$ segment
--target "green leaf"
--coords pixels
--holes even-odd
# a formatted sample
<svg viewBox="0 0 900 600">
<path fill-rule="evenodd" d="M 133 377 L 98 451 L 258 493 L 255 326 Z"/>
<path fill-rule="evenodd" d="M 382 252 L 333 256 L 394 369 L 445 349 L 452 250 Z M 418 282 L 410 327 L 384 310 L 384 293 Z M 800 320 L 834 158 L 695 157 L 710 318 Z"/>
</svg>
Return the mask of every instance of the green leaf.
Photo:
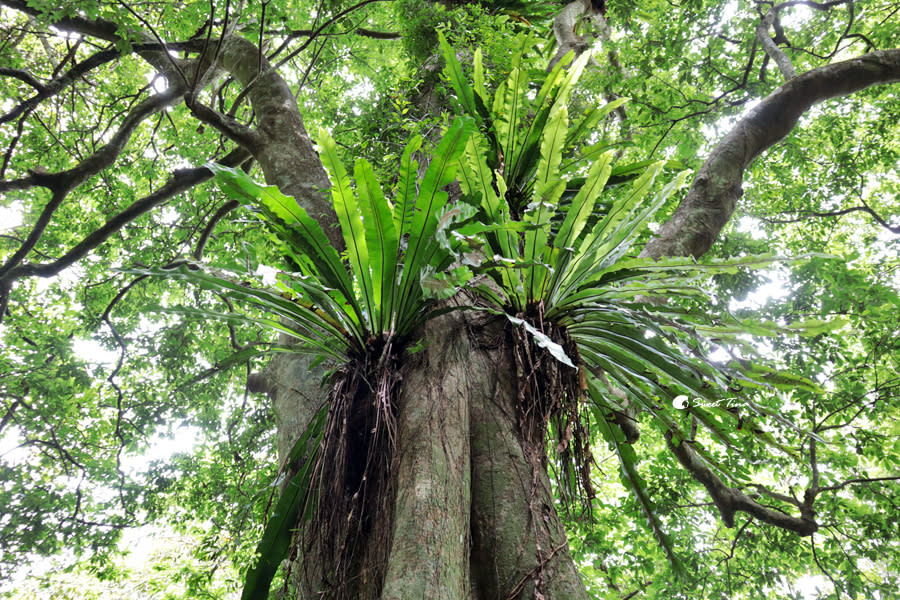
<svg viewBox="0 0 900 600">
<path fill-rule="evenodd" d="M 394 224 L 400 238 L 407 234 L 413 218 L 417 191 L 416 187 L 418 166 L 418 161 L 413 159 L 413 155 L 420 150 L 423 141 L 421 136 L 416 135 L 411 138 L 404 148 L 399 167 L 398 176 L 398 182 L 394 212 Z"/>
<path fill-rule="evenodd" d="M 332 199 L 346 246 L 346 252 L 355 280 L 360 287 L 366 319 L 362 320 L 370 326 L 378 321 L 378 312 L 380 308 L 375 299 L 373 278 L 362 214 L 355 195 L 350 187 L 349 177 L 337 153 L 336 144 L 327 131 L 320 128 L 319 141 L 320 157 L 332 181 Z"/>
<path fill-rule="evenodd" d="M 318 411 L 293 447 L 287 464 L 289 465 L 305 458 L 299 470 L 286 484 L 273 511 L 270 515 L 261 539 L 256 549 L 258 560 L 248 571 L 245 577 L 241 600 L 268 600 L 269 591 L 273 578 L 281 563 L 287 556 L 290 549 L 294 530 L 297 526 L 301 515 L 309 514 L 308 506 L 312 499 L 311 492 L 314 488 L 312 480 L 313 467 L 316 455 L 313 449 L 317 447 L 323 433 L 328 407 L 326 404 Z"/>
<path fill-rule="evenodd" d="M 433 158 L 420 185 L 419 193 L 415 201 L 415 211 L 409 231 L 409 235 L 399 293 L 400 303 L 398 310 L 402 315 L 411 315 L 418 296 L 420 273 L 429 263 L 437 249 L 437 245 L 432 238 L 438 226 L 438 217 L 447 200 L 447 193 L 441 189 L 454 180 L 459 157 L 463 150 L 473 127 L 472 119 L 456 118 L 438 145 Z"/>
<path fill-rule="evenodd" d="M 391 211 L 371 166 L 367 161 L 360 159 L 356 162 L 355 173 L 367 245 L 370 250 L 369 255 L 373 287 L 374 306 L 377 318 L 372 325 L 374 332 L 380 334 L 391 329 L 393 324 L 388 321 L 394 310 L 395 294 L 397 286 L 397 269 L 400 258 L 399 236 L 395 227 Z"/>
<path fill-rule="evenodd" d="M 578 142 L 584 137 L 594 132 L 599 123 L 611 112 L 628 102 L 629 98 L 622 97 L 611 101 L 601 107 L 595 107 L 587 111 L 583 118 L 579 119 L 575 125 L 569 131 L 566 142 L 566 146 L 570 146 Z"/>
<path fill-rule="evenodd" d="M 309 264 L 313 266 L 317 278 L 325 285 L 337 289 L 360 318 L 360 311 L 356 302 L 352 283 L 338 254 L 320 226 L 293 198 L 284 195 L 274 186 L 263 186 L 257 183 L 244 172 L 213 163 L 207 163 L 207 167 L 215 173 L 216 179 L 228 196 L 245 204 L 251 204 L 259 207 L 276 233 L 297 256 L 298 264 Z"/>
<path fill-rule="evenodd" d="M 543 130 L 543 137 L 535 181 L 532 202 L 524 216 L 525 221 L 534 225 L 534 229 L 525 232 L 524 258 L 531 261 L 547 260 L 549 251 L 547 242 L 551 216 L 555 214 L 558 201 L 565 188 L 565 184 L 559 177 L 559 167 L 562 157 L 562 151 L 568 125 L 568 115 L 565 105 L 555 108 Z M 525 285 L 529 303 L 539 299 L 547 273 L 545 265 L 526 270 Z"/>
<path fill-rule="evenodd" d="M 502 155 L 501 160 L 506 163 L 506 168 L 511 170 L 516 163 L 516 158 L 518 146 L 518 131 L 520 114 L 526 104 L 525 91 L 527 79 L 522 70 L 514 68 L 503 85 L 499 86 L 495 93 L 495 97 L 493 105 L 494 125 L 493 129 Z M 507 179 L 508 184 L 512 179 Z"/>
<path fill-rule="evenodd" d="M 442 32 L 438 31 L 437 33 L 442 52 L 445 62 L 445 71 L 458 99 L 469 116 L 474 119 L 481 121 L 481 116 L 475 105 L 474 93 L 472 89 L 469 85 L 464 75 L 460 64 L 456 57 L 454 49 L 450 46 Z"/>
</svg>

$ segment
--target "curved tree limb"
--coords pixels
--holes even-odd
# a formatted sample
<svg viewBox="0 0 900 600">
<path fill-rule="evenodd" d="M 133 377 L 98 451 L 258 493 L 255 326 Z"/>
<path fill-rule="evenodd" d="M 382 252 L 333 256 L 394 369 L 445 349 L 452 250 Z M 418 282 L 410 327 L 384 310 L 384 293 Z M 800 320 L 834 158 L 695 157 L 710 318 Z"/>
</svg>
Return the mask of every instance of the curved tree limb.
<svg viewBox="0 0 900 600">
<path fill-rule="evenodd" d="M 16 78 L 32 87 L 39 93 L 43 91 L 46 86 L 30 73 L 24 70 L 5 67 L 0 67 L 0 76 Z"/>
<path fill-rule="evenodd" d="M 830 98 L 846 95 L 873 85 L 900 81 L 900 49 L 872 53 L 859 58 L 815 69 L 793 78 L 765 99 L 738 123 L 715 148 L 696 176 L 688 193 L 669 221 L 665 223 L 642 251 L 641 256 L 656 258 L 667 256 L 700 256 L 709 250 L 721 230 L 731 217 L 741 190 L 744 171 L 756 157 L 790 133 L 802 114 L 815 103 Z M 687 440 L 673 441 L 673 432 L 667 432 L 666 445 L 686 470 L 707 489 L 726 526 L 733 527 L 735 512 L 744 512 L 762 521 L 804 536 L 812 535 L 818 529 L 812 504 L 820 489 L 815 483 L 806 491 L 803 501 L 762 489 L 761 493 L 797 507 L 801 516 L 796 517 L 761 504 L 740 490 L 727 486 L 702 459 Z"/>
<path fill-rule="evenodd" d="M 762 521 L 796 533 L 801 536 L 808 536 L 818 530 L 811 504 L 790 502 L 800 507 L 801 517 L 795 517 L 758 503 L 743 492 L 725 485 L 722 481 L 705 463 L 693 449 L 690 442 L 684 440 L 673 442 L 671 433 L 666 433 L 666 443 L 670 450 L 690 474 L 707 489 L 721 515 L 724 524 L 729 528 L 734 527 L 734 516 L 737 511 L 745 512 Z"/>
<path fill-rule="evenodd" d="M 199 101 L 196 96 L 189 93 L 184 96 L 186 105 L 197 119 L 212 126 L 230 139 L 252 152 L 258 151 L 261 143 L 260 136 L 251 128 L 241 123 L 231 116 L 222 114 Z"/>
<path fill-rule="evenodd" d="M 42 264 L 24 263 L 6 273 L 0 281 L 7 283 L 29 276 L 48 277 L 53 276 L 85 257 L 90 251 L 98 247 L 117 231 L 167 200 L 212 178 L 212 173 L 205 167 L 176 170 L 162 187 L 150 194 L 136 201 L 128 207 L 111 218 L 102 226 L 92 232 L 62 256 L 51 262 Z M 249 159 L 249 154 L 239 148 L 220 160 L 221 164 L 234 167 Z"/>
<path fill-rule="evenodd" d="M 70 191 L 82 183 L 91 176 L 108 167 L 113 163 L 130 139 L 136 128 L 148 117 L 164 109 L 180 96 L 178 87 L 173 87 L 164 92 L 147 98 L 136 105 L 127 115 L 119 129 L 109 142 L 81 163 L 70 169 L 56 173 L 44 173 L 33 169 L 30 173 L 30 185 L 14 187 L 12 189 L 37 186 L 47 187 L 52 193 L 51 198 L 42 211 L 25 242 L 7 261 L 0 269 L 0 281 L 4 280 L 8 273 L 19 264 L 36 245 L 57 210 Z M 0 187 L 1 192 L 5 187 Z"/>
<path fill-rule="evenodd" d="M 799 75 L 776 90 L 742 118 L 716 147 L 697 174 L 687 195 L 668 222 L 662 225 L 656 234 L 645 247 L 641 255 L 656 258 L 667 256 L 701 256 L 710 248 L 721 230 L 731 217 L 741 193 L 744 172 L 757 156 L 789 134 L 799 119 L 813 104 L 831 98 L 847 95 L 874 85 L 900 81 L 900 48 L 870 53 L 858 58 L 821 67 Z"/>
<path fill-rule="evenodd" d="M 256 130 L 258 145 L 253 151 L 254 158 L 258 161 L 268 183 L 275 185 L 285 194 L 293 197 L 322 227 L 329 239 L 336 248 L 343 249 L 344 243 L 330 199 L 325 191 L 330 189 L 330 182 L 305 127 L 291 89 L 266 58 L 258 53 L 256 45 L 238 36 L 228 36 L 222 40 L 216 65 L 228 72 L 244 87 L 258 120 Z"/>
</svg>

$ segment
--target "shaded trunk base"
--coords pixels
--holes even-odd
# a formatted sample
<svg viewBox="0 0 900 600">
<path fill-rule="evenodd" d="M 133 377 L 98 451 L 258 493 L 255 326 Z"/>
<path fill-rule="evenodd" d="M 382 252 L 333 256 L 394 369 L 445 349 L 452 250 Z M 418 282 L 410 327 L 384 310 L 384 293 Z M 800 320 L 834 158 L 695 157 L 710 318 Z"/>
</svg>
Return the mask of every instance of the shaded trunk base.
<svg viewBox="0 0 900 600">
<path fill-rule="evenodd" d="M 531 598 L 588 599 L 568 548 L 566 535 L 555 508 L 542 448 L 525 442 L 519 424 L 516 368 L 506 321 L 471 313 L 453 313 L 431 321 L 424 329 L 425 349 L 407 359 L 398 404 L 397 470 L 393 514 L 387 520 L 393 527 L 387 565 L 359 565 L 359 581 L 367 580 L 358 597 L 402 599 L 449 599 L 507 600 Z M 313 383 L 303 384 L 309 373 L 303 358 L 288 356 L 276 358 L 270 372 L 279 375 L 274 405 L 279 415 L 279 452 L 291 444 L 280 440 L 295 437 L 313 411 L 309 408 Z M 335 594 L 328 564 L 318 553 L 315 543 L 300 545 L 292 566 L 296 598 L 329 598 Z M 366 573 L 385 573 L 381 584 L 367 579 Z"/>
</svg>

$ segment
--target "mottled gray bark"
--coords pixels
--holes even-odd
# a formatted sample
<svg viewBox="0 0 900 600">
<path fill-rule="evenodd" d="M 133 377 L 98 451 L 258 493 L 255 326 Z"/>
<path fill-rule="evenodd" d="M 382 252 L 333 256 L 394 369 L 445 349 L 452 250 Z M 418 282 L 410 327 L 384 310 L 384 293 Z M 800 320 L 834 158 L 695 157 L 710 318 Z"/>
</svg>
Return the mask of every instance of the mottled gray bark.
<svg viewBox="0 0 900 600">
<path fill-rule="evenodd" d="M 323 228 L 331 243 L 338 249 L 345 247 L 327 191 L 330 187 L 328 177 L 305 128 L 292 91 L 282 77 L 271 66 L 251 42 L 233 35 L 223 42 L 217 64 L 233 75 L 248 91 L 248 97 L 257 116 L 256 143 L 249 149 L 260 164 L 268 184 L 275 184 L 283 193 L 294 197 Z"/>
<path fill-rule="evenodd" d="M 422 333 L 426 348 L 412 357 L 399 399 L 398 447 L 399 457 L 393 536 L 382 598 L 401 600 L 410 598 L 447 599 L 466 598 L 469 594 L 469 508 L 471 502 L 469 436 L 469 402 L 484 398 L 483 368 L 478 368 L 478 356 L 473 354 L 468 330 L 461 315 L 450 314 L 427 324 Z"/>
<path fill-rule="evenodd" d="M 511 351 L 511 339 L 502 322 L 491 321 L 472 324 L 477 333 L 478 355 L 483 365 L 479 372 L 485 392 L 483 398 L 473 397 L 470 405 L 472 454 L 472 572 L 475 597 L 483 600 L 536 598 L 586 600 L 588 596 L 569 551 L 566 533 L 558 516 L 545 464 L 543 448 L 529 443 L 520 428 L 515 363 Z"/>
<path fill-rule="evenodd" d="M 786 81 L 796 77 L 796 72 L 789 58 L 777 45 L 775 41 L 768 34 L 769 27 L 774 26 L 776 15 L 771 8 L 756 29 L 756 36 L 768 56 L 775 62 Z"/>
<path fill-rule="evenodd" d="M 578 56 L 590 46 L 590 42 L 575 32 L 580 18 L 593 13 L 590 0 L 574 0 L 559 11 L 554 19 L 553 28 L 554 35 L 558 46 L 557 51 L 547 67 L 549 72 L 565 55 L 572 51 Z"/>
<path fill-rule="evenodd" d="M 891 83 L 900 80 L 900 48 L 870 53 L 858 58 L 821 67 L 794 77 L 762 101 L 745 116 L 736 125 L 716 147 L 698 172 L 687 195 L 671 217 L 643 249 L 642 256 L 657 258 L 665 256 L 701 256 L 710 248 L 721 230 L 731 217 L 741 195 L 744 172 L 756 157 L 789 134 L 801 116 L 814 104 L 827 99 L 846 95 L 877 84 Z"/>
</svg>

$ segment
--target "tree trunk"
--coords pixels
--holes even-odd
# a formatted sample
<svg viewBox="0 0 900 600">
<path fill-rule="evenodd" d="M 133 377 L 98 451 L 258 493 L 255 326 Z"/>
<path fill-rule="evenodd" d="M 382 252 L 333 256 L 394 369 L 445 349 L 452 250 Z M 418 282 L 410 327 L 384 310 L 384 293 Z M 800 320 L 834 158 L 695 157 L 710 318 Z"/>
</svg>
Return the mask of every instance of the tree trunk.
<svg viewBox="0 0 900 600">
<path fill-rule="evenodd" d="M 517 376 L 507 321 L 462 311 L 437 318 L 423 327 L 424 350 L 408 357 L 399 394 L 397 461 L 393 515 L 377 516 L 391 521 L 393 533 L 383 582 L 366 582 L 380 589 L 357 590 L 360 597 L 403 599 L 412 598 L 443 599 L 472 598 L 481 600 L 531 598 L 588 599 L 568 548 L 565 531 L 555 510 L 542 445 L 529 444 L 522 433 L 517 404 Z M 279 454 L 284 457 L 320 402 L 314 391 L 318 373 L 310 373 L 306 359 L 286 355 L 274 358 L 269 368 L 279 426 Z M 316 545 L 300 547 L 292 572 L 302 574 L 296 583 L 301 597 L 315 597 L 318 592 L 334 592 L 324 575 L 330 566 L 316 563 Z M 359 575 L 379 570 L 378 565 L 360 564 Z M 379 552 L 367 552 L 367 560 L 374 560 Z"/>
</svg>

